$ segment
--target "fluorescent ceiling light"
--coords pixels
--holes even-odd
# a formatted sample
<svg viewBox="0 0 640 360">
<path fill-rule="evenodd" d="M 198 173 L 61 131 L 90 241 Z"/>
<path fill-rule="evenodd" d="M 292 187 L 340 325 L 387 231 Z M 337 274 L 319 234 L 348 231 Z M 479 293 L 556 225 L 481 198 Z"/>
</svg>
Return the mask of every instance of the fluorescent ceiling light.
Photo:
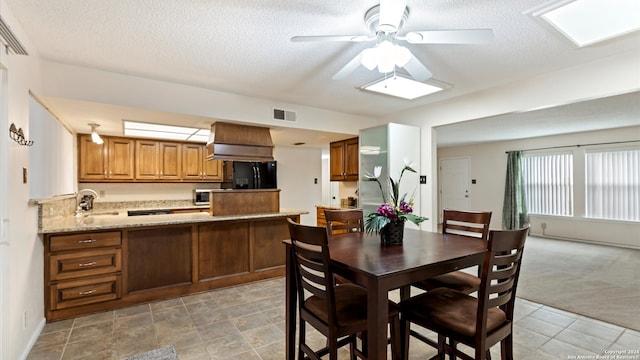
<svg viewBox="0 0 640 360">
<path fill-rule="evenodd" d="M 362 89 L 366 90 L 403 98 L 411 100 L 423 96 L 443 90 L 443 87 L 437 86 L 395 75 L 395 76 L 380 79 L 370 84 L 363 86 Z"/>
<path fill-rule="evenodd" d="M 201 129 L 190 127 L 185 127 L 148 123 L 123 120 L 124 130 L 124 135 L 128 136 L 132 136 L 171 140 L 175 140 L 199 142 L 205 142 L 208 140 L 210 131 L 207 129 Z"/>
<path fill-rule="evenodd" d="M 640 2 L 636 0 L 612 0 L 608 1 L 598 0 L 578 0 L 570 2 L 565 0 L 554 4 L 532 14 L 543 19 L 578 46 L 582 47 L 636 31 L 640 29 Z"/>
</svg>

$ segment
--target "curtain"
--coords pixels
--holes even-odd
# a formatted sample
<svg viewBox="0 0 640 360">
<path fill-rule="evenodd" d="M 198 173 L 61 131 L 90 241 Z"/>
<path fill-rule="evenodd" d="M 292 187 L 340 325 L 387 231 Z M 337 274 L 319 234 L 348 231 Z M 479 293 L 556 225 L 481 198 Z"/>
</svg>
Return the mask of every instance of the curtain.
<svg viewBox="0 0 640 360">
<path fill-rule="evenodd" d="M 528 216 L 526 206 L 524 187 L 521 167 L 522 151 L 512 151 L 508 152 L 504 199 L 503 206 L 502 225 L 503 229 L 508 230 L 519 229 L 528 223 Z"/>
</svg>

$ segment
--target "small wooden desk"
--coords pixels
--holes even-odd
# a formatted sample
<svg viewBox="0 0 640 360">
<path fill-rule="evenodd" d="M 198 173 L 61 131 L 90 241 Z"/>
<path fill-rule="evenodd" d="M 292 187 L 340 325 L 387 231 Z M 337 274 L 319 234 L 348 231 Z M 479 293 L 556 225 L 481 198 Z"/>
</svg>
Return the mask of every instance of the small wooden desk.
<svg viewBox="0 0 640 360">
<path fill-rule="evenodd" d="M 363 233 L 353 233 L 336 235 L 330 238 L 329 245 L 333 269 L 338 274 L 368 289 L 368 351 L 370 360 L 386 359 L 387 353 L 388 291 L 403 287 L 402 297 L 409 296 L 408 286 L 412 283 L 452 271 L 481 264 L 486 248 L 486 243 L 482 240 L 456 235 L 405 229 L 403 245 L 382 247 L 378 235 L 367 235 Z M 295 343 L 297 295 L 294 276 L 290 276 L 293 270 L 291 246 L 290 241 L 285 241 L 287 251 L 286 274 L 286 360 L 295 360 Z"/>
</svg>

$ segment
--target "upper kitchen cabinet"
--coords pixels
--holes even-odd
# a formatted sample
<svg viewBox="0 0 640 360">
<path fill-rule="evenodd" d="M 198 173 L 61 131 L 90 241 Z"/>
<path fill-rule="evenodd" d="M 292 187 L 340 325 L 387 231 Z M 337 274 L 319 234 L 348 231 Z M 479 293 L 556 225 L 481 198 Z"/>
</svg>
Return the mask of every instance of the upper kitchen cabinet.
<svg viewBox="0 0 640 360">
<path fill-rule="evenodd" d="M 134 180 L 134 140 L 125 138 L 119 138 L 103 137 L 104 144 L 94 144 L 90 135 L 79 135 L 78 140 L 79 153 L 78 176 L 79 181 L 89 182 L 110 180 L 119 181 Z"/>
<path fill-rule="evenodd" d="M 135 176 L 137 180 L 181 180 L 182 150 L 182 143 L 167 142 L 148 140 L 136 140 L 136 154 L 135 158 L 136 166 Z"/>
<path fill-rule="evenodd" d="M 349 139 L 330 143 L 330 181 L 357 181 L 359 178 L 359 141 L 357 137 Z"/>
<path fill-rule="evenodd" d="M 182 168 L 182 178 L 185 180 L 198 181 L 219 182 L 223 181 L 223 160 L 207 160 L 206 148 L 204 145 L 194 144 L 182 144 L 182 157 L 183 161 Z"/>
</svg>

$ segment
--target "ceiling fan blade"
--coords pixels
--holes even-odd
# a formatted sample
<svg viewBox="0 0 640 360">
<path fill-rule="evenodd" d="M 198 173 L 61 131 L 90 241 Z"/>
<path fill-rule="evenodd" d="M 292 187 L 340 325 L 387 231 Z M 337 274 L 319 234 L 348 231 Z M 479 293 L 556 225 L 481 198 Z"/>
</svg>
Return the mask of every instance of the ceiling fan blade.
<svg viewBox="0 0 640 360">
<path fill-rule="evenodd" d="M 361 51 L 359 54 L 354 57 L 354 58 L 335 74 L 332 78 L 334 80 L 340 80 L 344 78 L 356 69 L 357 67 L 361 65 L 362 53 Z"/>
<path fill-rule="evenodd" d="M 407 33 L 404 39 L 410 43 L 415 44 L 487 44 L 491 42 L 494 36 L 492 29 L 471 29 L 467 30 L 445 30 L 423 31 L 414 31 Z"/>
<path fill-rule="evenodd" d="M 412 54 L 410 59 L 407 64 L 402 67 L 411 75 L 414 80 L 419 81 L 424 81 L 432 77 L 432 73 Z"/>
<path fill-rule="evenodd" d="M 306 42 L 329 41 L 339 41 L 356 42 L 360 42 L 373 40 L 376 38 L 371 36 L 363 35 L 321 35 L 319 36 L 295 36 L 291 38 L 291 42 Z"/>
<path fill-rule="evenodd" d="M 378 27 L 379 30 L 387 32 L 396 32 L 399 28 L 406 6 L 406 0 L 380 0 L 379 16 Z"/>
</svg>

